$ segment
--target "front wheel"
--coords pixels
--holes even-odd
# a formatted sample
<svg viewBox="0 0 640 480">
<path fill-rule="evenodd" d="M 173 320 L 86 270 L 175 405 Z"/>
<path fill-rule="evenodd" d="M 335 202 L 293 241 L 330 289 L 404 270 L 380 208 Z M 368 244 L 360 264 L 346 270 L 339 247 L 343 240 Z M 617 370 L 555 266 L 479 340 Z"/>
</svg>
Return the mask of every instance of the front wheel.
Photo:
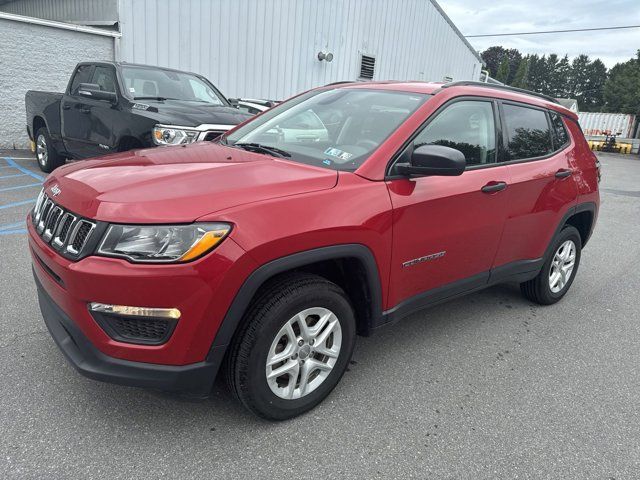
<svg viewBox="0 0 640 480">
<path fill-rule="evenodd" d="M 226 362 L 227 380 L 232 391 L 249 410 L 261 417 L 273 420 L 284 420 L 298 415 L 315 407 L 332 391 L 344 373 L 352 354 L 356 334 L 354 314 L 349 301 L 341 288 L 319 276 L 304 274 L 295 274 L 282 277 L 263 290 L 250 309 L 245 319 L 245 326 L 231 345 Z"/>
<path fill-rule="evenodd" d="M 581 238 L 577 229 L 572 226 L 565 226 L 553 242 L 550 255 L 546 260 L 539 274 L 533 279 L 521 284 L 521 291 L 526 298 L 538 304 L 549 305 L 558 302 L 567 292 L 576 276 L 581 256 Z"/>
<path fill-rule="evenodd" d="M 46 127 L 42 127 L 37 130 L 35 138 L 36 150 L 36 157 L 40 168 L 43 172 L 50 173 L 56 168 L 64 164 L 65 163 L 65 159 L 57 153 L 54 147 L 48 131 Z"/>
</svg>

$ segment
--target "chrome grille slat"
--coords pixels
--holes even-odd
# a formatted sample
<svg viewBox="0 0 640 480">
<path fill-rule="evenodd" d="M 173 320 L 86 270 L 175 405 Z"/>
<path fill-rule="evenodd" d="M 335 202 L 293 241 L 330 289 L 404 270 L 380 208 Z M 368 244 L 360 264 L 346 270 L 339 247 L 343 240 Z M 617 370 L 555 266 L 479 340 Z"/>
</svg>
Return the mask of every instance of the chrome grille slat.
<svg viewBox="0 0 640 480">
<path fill-rule="evenodd" d="M 43 204 L 46 197 L 43 190 L 42 189 L 37 198 L 36 204 L 33 211 L 33 217 L 32 217 L 35 223 L 39 221 L 42 211 Z"/>
<path fill-rule="evenodd" d="M 42 191 L 37 200 L 32 213 L 32 221 L 38 235 L 47 243 L 68 256 L 80 256 L 97 224 L 92 221 L 79 217 L 58 205 Z"/>
<path fill-rule="evenodd" d="M 66 212 L 62 217 L 56 230 L 52 243 L 54 247 L 58 248 L 62 247 L 65 243 L 73 226 L 76 221 L 77 217 L 69 212 Z"/>
<path fill-rule="evenodd" d="M 45 228 L 48 218 L 50 212 L 53 205 L 53 203 L 48 197 L 43 204 L 42 210 L 37 227 L 38 234 L 42 234 Z"/>
<path fill-rule="evenodd" d="M 50 241 L 53 236 L 53 234 L 57 229 L 60 220 L 63 214 L 62 208 L 58 206 L 54 206 L 51 210 L 47 218 L 45 229 L 42 235 L 45 241 Z"/>
<path fill-rule="evenodd" d="M 74 255 L 78 255 L 86 243 L 95 227 L 95 224 L 81 218 L 76 224 L 69 238 L 66 251 Z"/>
</svg>

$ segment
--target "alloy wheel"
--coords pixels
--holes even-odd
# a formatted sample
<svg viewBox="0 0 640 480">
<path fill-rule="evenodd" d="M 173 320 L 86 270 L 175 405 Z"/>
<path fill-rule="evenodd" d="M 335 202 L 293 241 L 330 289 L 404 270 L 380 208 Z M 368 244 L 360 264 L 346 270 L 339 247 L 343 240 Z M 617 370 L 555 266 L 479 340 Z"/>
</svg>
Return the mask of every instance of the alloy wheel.
<svg viewBox="0 0 640 480">
<path fill-rule="evenodd" d="M 47 163 L 48 157 L 48 153 L 45 135 L 41 134 L 37 137 L 36 148 L 36 155 L 39 162 L 41 166 L 45 167 Z"/>
<path fill-rule="evenodd" d="M 279 397 L 285 399 L 298 399 L 311 393 L 323 383 L 331 372 L 339 356 L 342 342 L 342 329 L 339 321 L 334 313 L 324 307 L 312 307 L 304 310 L 295 315 L 284 324 L 275 336 L 268 353 L 266 363 L 266 376 L 267 382 L 272 392 Z"/>
<path fill-rule="evenodd" d="M 558 293 L 562 291 L 567 284 L 571 277 L 574 269 L 576 256 L 576 248 L 575 243 L 571 240 L 567 240 L 561 244 L 554 255 L 549 273 L 549 285 L 551 292 Z"/>
</svg>

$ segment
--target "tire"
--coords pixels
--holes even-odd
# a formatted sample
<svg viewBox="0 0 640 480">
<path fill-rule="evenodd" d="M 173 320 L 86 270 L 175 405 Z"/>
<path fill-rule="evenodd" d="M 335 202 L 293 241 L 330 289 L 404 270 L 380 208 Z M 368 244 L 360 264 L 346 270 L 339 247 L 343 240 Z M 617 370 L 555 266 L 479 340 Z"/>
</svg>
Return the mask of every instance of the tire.
<svg viewBox="0 0 640 480">
<path fill-rule="evenodd" d="M 54 148 L 48 131 L 46 127 L 42 127 L 37 130 L 35 137 L 36 149 L 36 156 L 40 169 L 44 172 L 49 173 L 65 163 L 64 157 L 60 156 Z"/>
<path fill-rule="evenodd" d="M 554 239 L 548 256 L 539 274 L 533 279 L 520 284 L 521 290 L 524 296 L 531 301 L 543 305 L 550 305 L 559 301 L 569 290 L 577 273 L 580 261 L 582 244 L 580 234 L 576 228 L 568 225 L 563 228 L 558 236 Z M 564 269 L 568 269 L 571 264 L 570 258 L 573 258 L 572 268 L 570 268 L 570 272 L 563 277 L 559 272 Z M 566 260 L 560 258 L 565 254 L 569 255 Z M 553 280 L 551 277 L 552 269 L 554 273 Z M 573 244 L 573 255 L 571 248 Z"/>
<path fill-rule="evenodd" d="M 271 420 L 285 420 L 299 415 L 313 408 L 325 399 L 337 384 L 344 373 L 352 355 L 356 334 L 355 318 L 350 302 L 341 288 L 321 277 L 314 275 L 297 273 L 282 276 L 269 283 L 258 295 L 245 316 L 242 330 L 236 334 L 225 360 L 225 373 L 230 390 L 248 410 L 263 418 Z M 305 336 L 300 328 L 300 321 L 304 321 L 309 329 Z M 279 354 L 283 361 L 268 365 L 268 359 L 274 360 Z M 280 376 L 275 376 L 274 371 L 288 371 Z M 319 332 L 315 337 L 310 333 L 319 328 Z M 329 353 L 334 357 L 323 355 L 321 351 Z M 309 379 L 308 383 L 302 382 L 303 377 Z"/>
</svg>

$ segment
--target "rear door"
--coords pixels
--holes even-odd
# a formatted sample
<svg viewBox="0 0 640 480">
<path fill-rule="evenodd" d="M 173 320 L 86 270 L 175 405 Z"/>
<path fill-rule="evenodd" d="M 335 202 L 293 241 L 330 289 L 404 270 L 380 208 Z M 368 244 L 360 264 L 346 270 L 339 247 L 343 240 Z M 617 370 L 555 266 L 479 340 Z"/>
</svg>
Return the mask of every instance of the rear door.
<svg viewBox="0 0 640 480">
<path fill-rule="evenodd" d="M 573 145 L 560 114 L 524 104 L 502 101 L 501 106 L 505 151 L 502 160 L 508 165 L 510 177 L 508 214 L 501 243 L 495 261 L 495 267 L 542 258 L 547 247 L 564 214 L 576 203 L 577 189 L 573 176 L 575 165 L 573 154 Z"/>
<path fill-rule="evenodd" d="M 509 182 L 509 166 L 496 163 L 499 145 L 500 131 L 496 102 L 487 98 L 465 98 L 452 101 L 439 109 L 418 133 L 397 161 L 406 162 L 413 148 L 426 144 L 445 145 L 462 151 L 467 161 L 467 169 L 461 176 L 453 177 L 436 176 L 415 178 L 393 177 L 393 168 L 387 183 L 393 207 L 393 257 L 388 305 L 393 307 L 409 299 L 426 303 L 437 296 L 443 297 L 486 284 L 503 229 L 508 206 L 505 199 L 506 188 Z"/>
</svg>

